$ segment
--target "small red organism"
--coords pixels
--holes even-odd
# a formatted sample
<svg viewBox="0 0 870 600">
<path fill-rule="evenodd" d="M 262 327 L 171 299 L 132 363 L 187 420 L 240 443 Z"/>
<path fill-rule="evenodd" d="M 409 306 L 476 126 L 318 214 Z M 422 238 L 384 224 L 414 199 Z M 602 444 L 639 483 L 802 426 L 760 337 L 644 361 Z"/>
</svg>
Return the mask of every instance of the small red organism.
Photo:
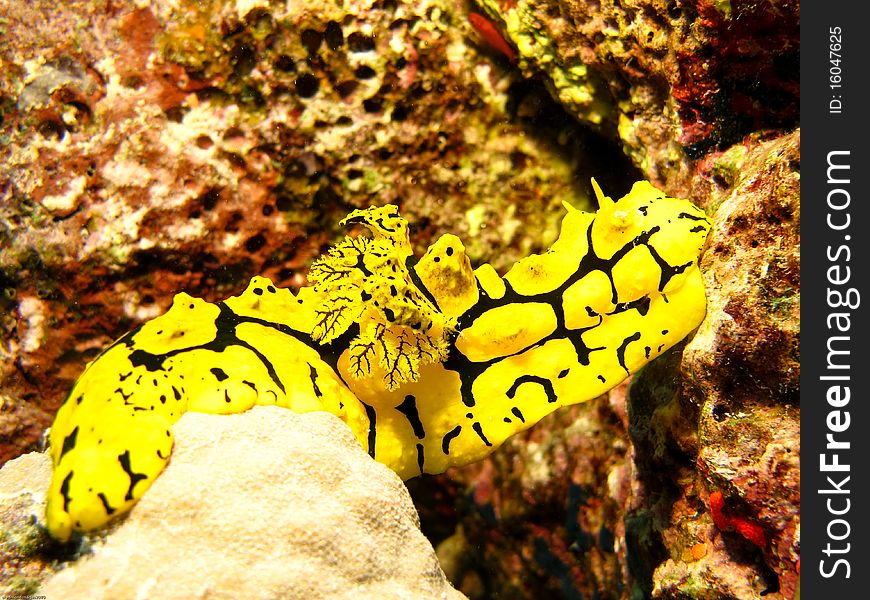
<svg viewBox="0 0 870 600">
<path fill-rule="evenodd" d="M 489 20 L 481 14 L 473 12 L 469 14 L 469 21 L 473 28 L 479 33 L 489 46 L 507 57 L 512 64 L 516 64 L 518 56 L 516 51 L 498 30 L 494 23 Z"/>
<path fill-rule="evenodd" d="M 735 531 L 756 546 L 763 549 L 767 543 L 767 537 L 762 527 L 759 525 L 741 517 L 727 515 L 723 512 L 724 506 L 724 496 L 720 491 L 716 491 L 710 494 L 709 502 L 711 515 L 716 527 L 722 531 Z"/>
</svg>

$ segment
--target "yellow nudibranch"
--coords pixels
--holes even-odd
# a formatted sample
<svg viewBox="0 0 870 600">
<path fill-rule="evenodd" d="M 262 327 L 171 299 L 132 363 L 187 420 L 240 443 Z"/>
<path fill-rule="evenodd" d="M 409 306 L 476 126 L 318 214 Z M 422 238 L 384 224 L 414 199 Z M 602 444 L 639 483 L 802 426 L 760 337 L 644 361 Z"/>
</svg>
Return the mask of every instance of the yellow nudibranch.
<svg viewBox="0 0 870 600">
<path fill-rule="evenodd" d="M 647 182 L 636 182 L 629 194 L 614 203 L 593 183 L 601 207 L 595 215 L 568 206 L 558 239 L 547 252 L 521 259 L 502 277 L 487 263 L 473 271 L 459 238 L 446 233 L 418 260 L 411 251 L 407 223 L 392 205 L 353 211 L 342 223 L 364 225 L 372 236 L 346 237 L 310 268 L 310 285 L 295 294 L 256 276 L 241 295 L 213 304 L 180 292 L 167 312 L 119 338 L 88 365 L 54 419 L 49 438 L 53 472 L 46 508 L 47 530 L 58 540 L 99 527 L 130 509 L 164 468 L 173 448 L 172 425 L 187 411 L 236 414 L 256 405 L 278 405 L 298 412 L 327 411 L 343 419 L 369 454 L 405 479 L 477 461 L 557 408 L 598 397 L 690 333 L 705 317 L 706 301 L 698 260 L 711 223 L 691 202 L 668 197 Z"/>
</svg>

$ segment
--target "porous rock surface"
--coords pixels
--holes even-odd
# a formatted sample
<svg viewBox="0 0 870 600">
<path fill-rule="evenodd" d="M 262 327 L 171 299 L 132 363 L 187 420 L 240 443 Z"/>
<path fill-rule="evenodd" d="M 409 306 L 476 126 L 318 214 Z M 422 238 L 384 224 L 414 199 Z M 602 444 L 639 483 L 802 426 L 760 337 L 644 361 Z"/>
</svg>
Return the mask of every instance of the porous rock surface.
<svg viewBox="0 0 870 600">
<path fill-rule="evenodd" d="M 518 49 L 520 69 L 527 75 L 543 75 L 552 93 L 574 117 L 620 140 L 624 150 L 651 181 L 663 183 L 671 193 L 683 196 L 683 189 L 693 177 L 692 160 L 728 147 L 750 133 L 770 128 L 789 129 L 799 122 L 799 31 L 800 3 L 795 0 L 586 0 L 479 0 L 480 5 Z"/>
<path fill-rule="evenodd" d="M 229 416 L 188 413 L 175 425 L 176 441 L 171 463 L 125 520 L 101 542 L 93 545 L 93 554 L 57 573 L 40 591 L 49 598 L 85 599 L 110 598 L 279 598 L 284 599 L 355 598 L 462 599 L 447 582 L 430 545 L 419 530 L 418 517 L 405 486 L 393 472 L 368 457 L 342 422 L 327 413 L 296 414 L 276 407 L 256 407 L 246 413 Z"/>
<path fill-rule="evenodd" d="M 45 505 L 45 493 L 49 486 L 51 471 L 50 461 L 46 453 L 32 452 L 9 461 L 0 471 L 0 598 L 31 596 L 38 588 L 40 582 L 53 572 L 50 556 L 44 550 L 51 545 L 43 530 L 38 527 L 36 515 L 42 515 Z"/>
</svg>

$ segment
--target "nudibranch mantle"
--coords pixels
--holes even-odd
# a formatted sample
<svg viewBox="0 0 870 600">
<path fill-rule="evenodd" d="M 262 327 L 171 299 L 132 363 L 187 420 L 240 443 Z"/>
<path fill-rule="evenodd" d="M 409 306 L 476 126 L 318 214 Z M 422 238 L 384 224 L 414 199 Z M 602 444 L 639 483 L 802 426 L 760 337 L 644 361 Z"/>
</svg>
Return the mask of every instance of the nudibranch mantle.
<svg viewBox="0 0 870 600">
<path fill-rule="evenodd" d="M 354 211 L 343 223 L 365 226 L 372 236 L 347 237 L 311 266 L 308 285 L 296 294 L 255 276 L 242 294 L 214 304 L 179 293 L 167 312 L 119 338 L 88 365 L 55 417 L 49 436 L 53 472 L 45 517 L 50 534 L 60 540 L 101 526 L 131 508 L 165 467 L 173 447 L 172 426 L 184 412 L 239 413 L 256 404 L 281 406 L 298 412 L 327 411 L 343 419 L 369 454 L 405 479 L 477 461 L 557 408 L 598 397 L 690 333 L 705 317 L 706 301 L 698 260 L 710 226 L 704 213 L 688 201 L 670 198 L 647 182 L 637 182 L 626 196 L 614 202 L 595 187 L 601 209 L 594 215 L 567 206 L 558 239 L 547 252 L 520 260 L 501 278 L 488 263 L 473 269 L 458 237 L 445 233 L 418 259 L 412 254 L 407 223 L 393 205 Z"/>
</svg>

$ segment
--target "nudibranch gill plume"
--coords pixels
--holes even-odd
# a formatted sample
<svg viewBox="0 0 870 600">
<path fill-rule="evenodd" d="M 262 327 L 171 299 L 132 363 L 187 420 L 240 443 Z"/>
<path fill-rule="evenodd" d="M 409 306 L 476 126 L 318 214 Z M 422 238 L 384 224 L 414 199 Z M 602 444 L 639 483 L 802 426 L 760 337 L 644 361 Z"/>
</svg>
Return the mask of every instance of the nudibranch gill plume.
<svg viewBox="0 0 870 600">
<path fill-rule="evenodd" d="M 167 465 L 173 446 L 172 426 L 187 410 L 225 414 L 242 412 L 257 404 L 281 406 L 298 412 L 329 411 L 343 420 L 370 455 L 406 479 L 477 461 L 557 408 L 597 398 L 689 334 L 705 318 L 706 300 L 698 260 L 711 225 L 703 212 L 688 201 L 668 197 L 648 182 L 637 182 L 626 196 L 614 202 L 594 184 L 600 207 L 596 215 L 567 206 L 559 237 L 548 251 L 519 260 L 502 278 L 489 263 L 473 269 L 458 237 L 445 233 L 418 260 L 411 251 L 407 223 L 393 205 L 353 211 L 342 223 L 363 225 L 372 235 L 348 236 L 310 267 L 309 284 L 296 294 L 255 276 L 243 293 L 214 304 L 180 292 L 168 311 L 119 338 L 89 364 L 56 415 L 49 438 L 53 472 L 46 508 L 47 531 L 58 540 L 99 527 L 130 509 Z"/>
</svg>

